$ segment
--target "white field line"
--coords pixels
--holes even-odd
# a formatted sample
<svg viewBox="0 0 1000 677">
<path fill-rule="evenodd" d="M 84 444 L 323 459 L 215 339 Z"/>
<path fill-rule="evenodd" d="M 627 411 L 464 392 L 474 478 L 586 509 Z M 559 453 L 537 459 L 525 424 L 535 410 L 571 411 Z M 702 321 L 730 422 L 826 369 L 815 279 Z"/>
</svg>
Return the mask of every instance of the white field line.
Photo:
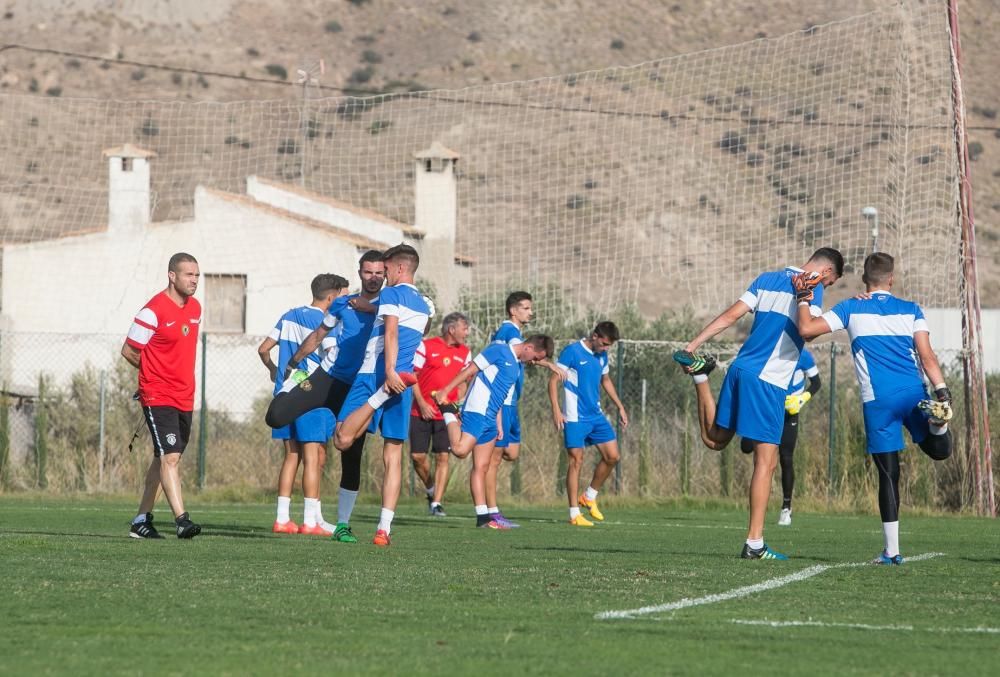
<svg viewBox="0 0 1000 677">
<path fill-rule="evenodd" d="M 764 626 L 776 628 L 797 627 L 843 628 L 882 631 L 924 631 L 934 633 L 1000 634 L 1000 628 L 982 627 L 954 628 L 950 627 L 936 628 L 918 628 L 908 625 L 875 625 L 859 623 L 846 623 L 815 621 L 811 620 L 805 621 L 780 621 L 731 619 L 731 623 L 740 625 L 759 626 Z"/>
<path fill-rule="evenodd" d="M 674 602 L 628 610 L 606 611 L 594 615 L 596 620 L 631 619 L 645 615 L 663 613 L 692 607 L 717 603 L 745 597 L 760 592 L 764 592 L 816 576 L 830 569 L 869 566 L 870 562 L 859 562 L 830 565 L 815 565 L 791 574 L 767 580 L 763 582 L 697 598 L 685 598 Z M 909 562 L 920 561 L 943 555 L 943 553 L 925 553 L 905 559 Z"/>
</svg>

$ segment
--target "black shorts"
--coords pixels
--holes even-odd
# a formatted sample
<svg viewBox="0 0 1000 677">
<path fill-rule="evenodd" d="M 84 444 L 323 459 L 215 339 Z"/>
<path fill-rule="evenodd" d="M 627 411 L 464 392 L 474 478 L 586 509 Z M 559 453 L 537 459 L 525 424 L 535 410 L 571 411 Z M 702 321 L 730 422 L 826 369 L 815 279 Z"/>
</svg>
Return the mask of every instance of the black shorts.
<svg viewBox="0 0 1000 677">
<path fill-rule="evenodd" d="M 425 454 L 432 448 L 435 453 L 446 453 L 450 451 L 450 443 L 446 423 L 442 420 L 425 420 L 418 416 L 411 416 L 409 438 L 410 436 L 410 454 Z"/>
<path fill-rule="evenodd" d="M 183 411 L 171 406 L 150 406 L 143 408 L 145 419 L 153 441 L 153 451 L 155 458 L 172 453 L 183 454 L 190 437 L 192 418 L 192 411 Z"/>
<path fill-rule="evenodd" d="M 307 412 L 320 407 L 326 407 L 339 419 L 340 410 L 352 385 L 329 376 L 325 370 L 316 369 L 307 379 L 287 392 L 280 393 L 271 401 L 264 420 L 271 428 L 280 428 L 289 424 L 297 418 Z"/>
</svg>

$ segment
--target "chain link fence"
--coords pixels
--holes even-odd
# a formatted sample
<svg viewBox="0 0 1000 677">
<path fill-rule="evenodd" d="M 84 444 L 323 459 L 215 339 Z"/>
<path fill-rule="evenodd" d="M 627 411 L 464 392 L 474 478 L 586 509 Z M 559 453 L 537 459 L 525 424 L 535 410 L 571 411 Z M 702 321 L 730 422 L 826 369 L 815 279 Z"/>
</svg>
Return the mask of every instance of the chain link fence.
<svg viewBox="0 0 1000 677">
<path fill-rule="evenodd" d="M 136 371 L 119 357 L 122 337 L 115 335 L 24 334 L 0 333 L 0 364 L 3 380 L 0 414 L 0 490 L 46 489 L 55 492 L 132 492 L 140 487 L 152 448 L 138 404 L 131 398 L 136 386 Z M 700 441 L 694 388 L 669 357 L 681 343 L 622 340 L 611 349 L 611 376 L 631 420 L 627 428 L 618 422 L 622 461 L 605 490 L 627 497 L 712 497 L 743 496 L 752 470 L 752 458 L 741 453 L 736 442 L 720 453 L 705 448 Z M 204 334 L 196 368 L 198 385 L 192 433 L 184 466 L 189 486 L 221 491 L 270 491 L 274 486 L 283 448 L 262 420 L 273 387 L 255 351 L 262 338 L 242 335 Z M 875 505 L 876 478 L 866 454 L 859 395 L 848 347 L 830 342 L 811 346 L 824 386 L 803 409 L 795 457 L 797 497 L 866 509 Z M 565 457 L 561 434 L 553 425 L 547 391 L 548 370 L 529 367 L 521 405 L 523 439 L 519 461 L 502 465 L 500 496 L 530 502 L 555 501 L 564 493 Z M 956 398 L 953 432 L 957 450 L 950 460 L 934 463 L 912 445 L 903 456 L 903 502 L 919 507 L 960 510 L 970 505 L 972 490 L 972 457 L 966 448 L 961 353 L 938 353 Z M 371 438 L 363 467 L 362 491 L 376 492 L 381 478 L 380 439 Z M 449 501 L 466 502 L 469 462 L 453 459 Z M 339 480 L 339 464 L 333 446 L 324 476 L 330 496 Z M 736 356 L 738 344 L 709 346 L 724 367 Z M 582 477 L 587 480 L 598 455 L 589 451 Z M 719 368 L 710 379 L 716 393 L 725 370 Z M 1000 379 L 989 378 L 990 394 L 1000 395 Z M 410 473 L 410 492 L 417 491 Z"/>
</svg>

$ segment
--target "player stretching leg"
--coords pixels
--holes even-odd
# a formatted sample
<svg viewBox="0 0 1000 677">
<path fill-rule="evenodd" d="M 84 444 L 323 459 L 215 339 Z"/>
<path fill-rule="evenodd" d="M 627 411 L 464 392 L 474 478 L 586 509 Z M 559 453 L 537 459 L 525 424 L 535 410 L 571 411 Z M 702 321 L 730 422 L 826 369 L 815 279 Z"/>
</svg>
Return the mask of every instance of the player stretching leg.
<svg viewBox="0 0 1000 677">
<path fill-rule="evenodd" d="M 314 535 L 331 535 L 335 527 L 323 521 L 319 497 L 322 466 L 326 456 L 326 445 L 333 432 L 334 414 L 326 407 L 320 406 L 301 415 L 290 424 L 272 430 L 272 438 L 283 440 L 286 454 L 279 474 L 276 520 L 271 530 L 276 533 L 300 533 Z M 285 374 L 289 366 L 307 374 L 319 367 L 322 358 L 319 351 L 308 354 L 304 360 L 294 363 L 290 360 L 307 336 L 319 326 L 334 299 L 347 292 L 348 280 L 337 275 L 323 274 L 315 277 L 311 282 L 312 301 L 310 305 L 294 308 L 282 315 L 270 334 L 259 346 L 258 354 L 275 384 L 275 395 L 282 393 L 282 381 L 277 378 L 278 374 Z M 300 459 L 303 466 L 303 492 L 304 500 L 303 523 L 300 527 L 290 520 L 289 511 L 291 492 Z M 276 345 L 279 349 L 278 364 L 272 361 L 271 352 Z"/>
<path fill-rule="evenodd" d="M 580 506 L 587 508 L 594 519 L 603 521 L 604 517 L 597 504 L 597 495 L 603 484 L 619 461 L 619 451 L 615 433 L 600 406 L 600 391 L 602 387 L 616 406 L 623 426 L 628 427 L 628 417 L 609 375 L 607 350 L 619 339 L 619 330 L 613 322 L 605 321 L 597 324 L 590 336 L 568 346 L 561 351 L 557 363 L 558 367 L 565 372 L 564 389 L 565 408 L 560 410 L 558 392 L 561 379 L 554 374 L 550 377 L 548 389 L 554 424 L 563 433 L 568 456 L 566 481 L 570 525 L 590 527 L 594 524 L 580 513 Z M 589 486 L 583 494 L 578 494 L 579 475 L 582 468 L 584 446 L 596 445 L 601 455 Z"/>
<path fill-rule="evenodd" d="M 413 363 L 418 382 L 413 387 L 413 405 L 410 427 L 410 455 L 414 470 L 424 485 L 430 514 L 436 517 L 446 517 L 441 501 L 448 484 L 450 443 L 446 424 L 433 396 L 465 367 L 471 363 L 471 353 L 465 342 L 469 333 L 469 322 L 467 316 L 456 312 L 448 315 L 443 319 L 440 336 L 425 339 L 417 350 Z M 447 401 L 451 404 L 463 399 L 467 384 L 463 383 L 447 393 Z M 435 473 L 431 474 L 428 451 L 435 452 Z"/>
<path fill-rule="evenodd" d="M 792 500 L 794 485 L 794 470 L 793 457 L 797 441 L 799 420 L 798 415 L 802 408 L 821 387 L 821 381 L 815 361 L 810 351 L 803 347 L 788 394 L 785 399 L 785 415 L 781 441 L 779 445 L 779 460 L 783 498 L 782 508 L 778 520 L 778 526 L 791 526 Z M 740 449 L 744 453 L 749 454 L 753 453 L 753 441 L 742 437 Z M 808 387 L 804 384 L 807 376 L 809 380 Z"/>
<path fill-rule="evenodd" d="M 684 349 L 673 356 L 693 378 L 696 387 L 700 432 L 704 444 L 711 449 L 722 450 L 736 434 L 754 440 L 754 467 L 749 490 L 749 526 L 741 557 L 747 559 L 788 559 L 785 555 L 773 551 L 765 544 L 763 536 L 766 510 L 784 422 L 784 401 L 804 342 L 796 326 L 796 291 L 792 283 L 792 276 L 805 271 L 814 291 L 809 312 L 820 314 L 823 287 L 833 285 L 843 273 L 844 259 L 838 250 L 821 247 L 802 268 L 787 267 L 783 270 L 763 273 L 754 280 L 740 299 L 709 323 Z M 707 374 L 715 367 L 714 360 L 695 353 L 701 345 L 729 327 L 750 311 L 756 313 L 751 331 L 725 376 L 717 406 L 709 387 Z"/>
<path fill-rule="evenodd" d="M 952 441 L 948 423 L 952 415 L 949 392 L 930 342 L 928 326 L 919 304 L 894 297 L 890 291 L 893 284 L 894 258 L 886 253 L 873 253 L 864 262 L 864 279 L 868 298 L 848 299 L 837 304 L 820 318 L 813 318 L 803 304 L 798 309 L 799 332 L 807 339 L 843 329 L 848 332 L 860 388 L 868 451 L 878 471 L 880 516 L 883 524 L 884 550 L 873 560 L 873 564 L 900 565 L 904 561 L 899 549 L 899 454 L 905 447 L 901 428 L 906 427 L 912 440 L 933 460 L 945 460 L 951 455 Z M 932 385 L 935 399 L 927 399 L 921 369 Z"/>
<path fill-rule="evenodd" d="M 414 354 L 419 346 L 431 312 L 428 303 L 413 284 L 414 276 L 419 264 L 419 255 L 410 245 L 401 244 L 387 250 L 383 256 L 388 286 L 381 293 L 373 330 L 367 344 L 363 363 L 342 407 L 336 431 L 336 447 L 345 452 L 366 432 L 380 431 L 384 440 L 383 453 L 384 470 L 380 519 L 373 543 L 381 548 L 390 545 L 391 525 L 400 493 L 402 445 L 409 433 L 409 414 L 412 402 L 411 386 L 417 381 L 411 372 Z"/>
<path fill-rule="evenodd" d="M 473 469 L 470 475 L 470 489 L 474 503 L 478 527 L 497 529 L 511 529 L 511 525 L 496 520 L 489 514 L 486 496 L 486 478 L 496 439 L 502 434 L 500 416 L 501 407 L 520 375 L 522 363 L 536 363 L 550 356 L 554 349 L 553 339 L 544 335 L 534 335 L 515 345 L 496 343 L 489 345 L 475 359 L 436 394 L 435 400 L 443 411 L 448 430 L 452 451 L 459 459 L 473 454 Z M 459 423 L 453 406 L 449 407 L 448 392 L 470 379 L 474 379 L 468 393 Z"/>
</svg>

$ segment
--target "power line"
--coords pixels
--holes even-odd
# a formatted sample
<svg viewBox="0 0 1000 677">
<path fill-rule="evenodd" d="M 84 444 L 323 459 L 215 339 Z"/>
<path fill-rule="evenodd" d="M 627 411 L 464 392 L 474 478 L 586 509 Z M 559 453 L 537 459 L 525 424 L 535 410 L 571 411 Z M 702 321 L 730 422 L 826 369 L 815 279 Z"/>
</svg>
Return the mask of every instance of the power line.
<svg viewBox="0 0 1000 677">
<path fill-rule="evenodd" d="M 319 89 L 354 96 L 388 96 L 405 94 L 447 103 L 456 103 L 509 108 L 527 108 L 574 113 L 583 113 L 640 118 L 654 118 L 716 122 L 746 123 L 747 120 L 718 116 L 698 116 L 683 114 L 639 113 L 582 107 L 480 100 L 476 101 L 448 95 L 438 90 L 425 90 L 405 92 L 339 87 L 320 83 L 315 85 Z M 274 86 L 297 87 L 298 83 L 286 80 L 281 80 L 162 64 L 158 64 L 118 58 L 111 58 L 56 49 L 32 47 L 18 44 L 0 45 L 0 52 L 16 50 L 74 58 L 117 65 L 124 65 L 165 71 L 220 78 Z M 829 122 L 814 120 L 809 125 L 820 127 L 866 127 L 875 129 L 885 127 L 880 123 Z M 762 118 L 755 121 L 759 125 L 782 125 L 801 124 L 801 120 L 784 120 L 769 118 Z M 978 125 L 966 125 L 968 130 L 1000 132 L 1000 126 Z M 946 125 L 915 125 L 910 128 L 941 128 Z"/>
</svg>

